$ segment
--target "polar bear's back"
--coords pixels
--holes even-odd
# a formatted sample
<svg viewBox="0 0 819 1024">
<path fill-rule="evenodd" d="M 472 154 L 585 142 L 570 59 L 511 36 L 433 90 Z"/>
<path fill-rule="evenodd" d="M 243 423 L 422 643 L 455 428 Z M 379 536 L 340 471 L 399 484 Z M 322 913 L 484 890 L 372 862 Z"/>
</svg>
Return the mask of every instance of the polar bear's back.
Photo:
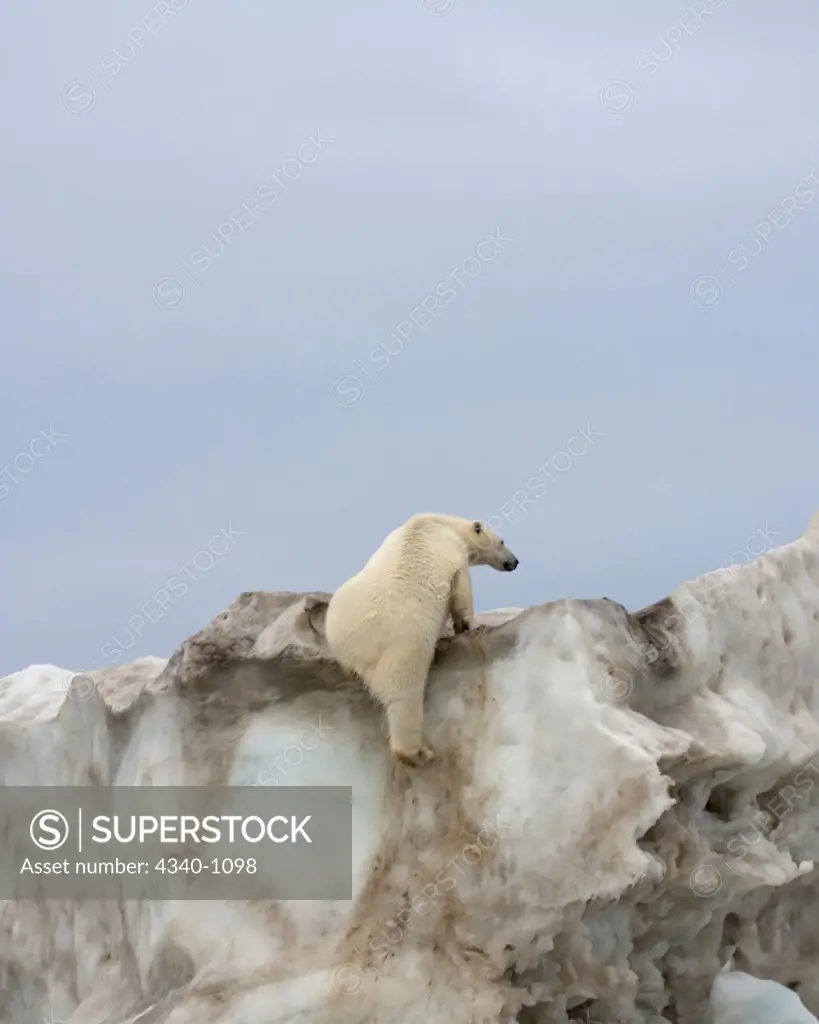
<svg viewBox="0 0 819 1024">
<path fill-rule="evenodd" d="M 361 570 L 336 590 L 329 603 L 325 623 L 326 637 L 335 657 L 347 668 L 365 675 L 390 652 L 408 650 L 421 659 L 431 656 L 446 619 L 452 580 L 456 571 L 467 566 L 468 553 L 459 533 L 458 520 L 448 521 L 448 516 L 415 516 L 389 534 Z"/>
<path fill-rule="evenodd" d="M 419 584 L 429 580 L 431 575 L 451 578 L 457 569 L 463 567 L 467 560 L 465 547 L 458 534 L 457 521 L 447 522 L 444 517 L 414 516 L 404 524 L 391 532 L 357 575 L 353 579 L 362 579 L 374 590 L 380 591 L 390 586 L 407 584 L 407 595 L 410 599 L 423 591 Z"/>
</svg>

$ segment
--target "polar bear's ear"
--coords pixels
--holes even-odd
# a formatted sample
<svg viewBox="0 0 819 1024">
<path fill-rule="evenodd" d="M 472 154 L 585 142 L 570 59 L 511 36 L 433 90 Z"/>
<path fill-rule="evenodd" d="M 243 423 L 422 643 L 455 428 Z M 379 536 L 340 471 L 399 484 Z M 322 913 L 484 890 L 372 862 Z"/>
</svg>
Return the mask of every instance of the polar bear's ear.
<svg viewBox="0 0 819 1024">
<path fill-rule="evenodd" d="M 474 521 L 473 526 L 475 533 L 479 534 L 483 532 L 483 527 L 480 521 Z"/>
</svg>

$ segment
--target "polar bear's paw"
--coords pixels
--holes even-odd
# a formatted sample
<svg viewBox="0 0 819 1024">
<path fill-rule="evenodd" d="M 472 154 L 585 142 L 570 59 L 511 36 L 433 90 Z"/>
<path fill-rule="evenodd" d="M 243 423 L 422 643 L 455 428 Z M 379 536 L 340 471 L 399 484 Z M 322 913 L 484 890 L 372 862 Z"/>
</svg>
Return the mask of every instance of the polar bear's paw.
<svg viewBox="0 0 819 1024">
<path fill-rule="evenodd" d="M 424 767 L 433 761 L 435 756 L 433 750 L 425 744 L 424 744 L 416 751 L 411 751 L 401 748 L 393 748 L 392 752 L 394 757 L 400 762 L 410 767 Z"/>
</svg>

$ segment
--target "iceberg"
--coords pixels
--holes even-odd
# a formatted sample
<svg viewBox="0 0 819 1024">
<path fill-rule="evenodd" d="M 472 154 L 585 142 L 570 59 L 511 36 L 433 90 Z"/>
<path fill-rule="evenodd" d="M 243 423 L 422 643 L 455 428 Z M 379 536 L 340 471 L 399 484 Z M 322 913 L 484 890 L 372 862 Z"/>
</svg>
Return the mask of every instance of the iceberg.
<svg viewBox="0 0 819 1024">
<path fill-rule="evenodd" d="M 766 1024 L 816 1021 L 819 997 L 816 978 L 819 728 L 819 515 L 803 536 L 740 567 L 705 574 L 637 612 L 610 599 L 566 600 L 479 614 L 477 630 L 440 639 L 425 695 L 428 737 L 437 759 L 422 770 L 395 764 L 389 756 L 383 712 L 332 660 L 323 638 L 324 592 L 247 592 L 165 659 L 152 657 L 89 672 L 35 664 L 0 680 L 0 780 L 4 786 L 350 786 L 353 794 L 352 900 L 4 901 L 0 906 L 0 1024 L 296 1024 L 569 1024 L 701 1024 L 713 1010 L 716 1024 L 764 1019 Z M 768 983 L 720 971 L 731 962 Z"/>
</svg>

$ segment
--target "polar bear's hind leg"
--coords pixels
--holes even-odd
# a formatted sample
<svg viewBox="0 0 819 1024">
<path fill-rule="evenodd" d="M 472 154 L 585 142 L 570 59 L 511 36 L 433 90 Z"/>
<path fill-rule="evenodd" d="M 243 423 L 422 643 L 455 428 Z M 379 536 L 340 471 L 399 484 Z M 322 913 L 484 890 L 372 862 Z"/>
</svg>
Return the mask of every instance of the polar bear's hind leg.
<svg viewBox="0 0 819 1024">
<path fill-rule="evenodd" d="M 392 651 L 382 658 L 374 672 L 370 689 L 384 703 L 389 733 L 390 752 L 398 760 L 410 766 L 419 767 L 429 763 L 434 757 L 433 751 L 426 744 L 424 734 L 424 693 L 431 660 L 414 654 L 402 657 L 400 651 Z"/>
</svg>

